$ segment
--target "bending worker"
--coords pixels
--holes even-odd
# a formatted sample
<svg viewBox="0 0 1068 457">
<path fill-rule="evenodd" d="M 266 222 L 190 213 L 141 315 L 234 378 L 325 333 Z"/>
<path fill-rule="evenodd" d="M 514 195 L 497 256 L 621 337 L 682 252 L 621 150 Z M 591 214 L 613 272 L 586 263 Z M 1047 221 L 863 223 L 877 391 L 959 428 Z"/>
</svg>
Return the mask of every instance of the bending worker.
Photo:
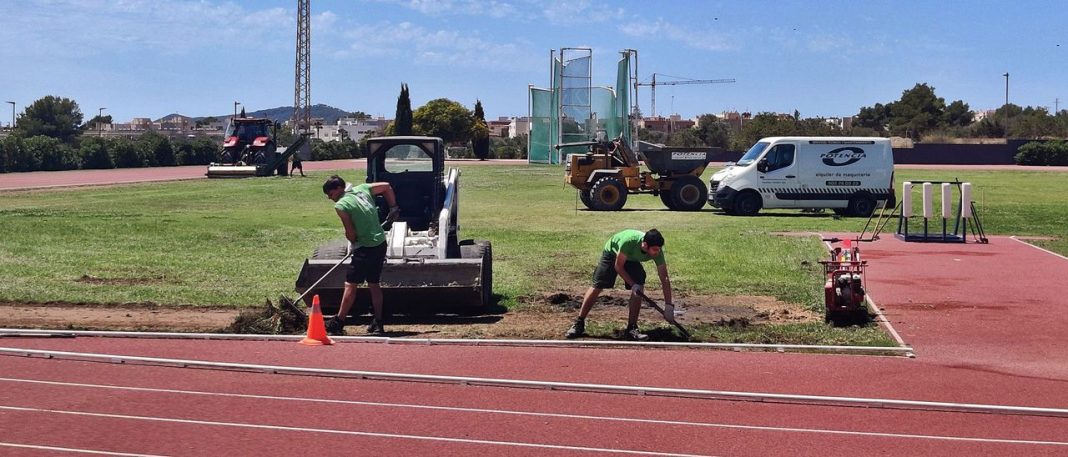
<svg viewBox="0 0 1068 457">
<path fill-rule="evenodd" d="M 323 191 L 329 199 L 335 202 L 334 208 L 344 227 L 346 238 L 349 242 L 349 251 L 352 255 L 351 266 L 346 278 L 342 300 L 338 314 L 326 322 L 326 328 L 329 333 L 343 336 L 345 319 L 355 300 L 358 285 L 366 281 L 370 293 L 373 310 L 373 319 L 367 329 L 367 333 L 384 333 L 382 293 L 379 283 L 386 256 L 386 236 L 379 221 L 378 211 L 375 202 L 375 195 L 382 195 L 390 208 L 386 220 L 390 222 L 396 220 L 400 213 L 393 190 L 389 183 L 381 182 L 358 185 L 347 190 L 345 180 L 334 174 L 323 185 Z"/>
<path fill-rule="evenodd" d="M 658 230 L 652 229 L 644 233 L 638 230 L 628 229 L 616 234 L 605 244 L 600 261 L 593 275 L 593 285 L 584 295 L 579 315 L 570 329 L 564 334 L 568 338 L 576 338 L 585 335 L 585 319 L 603 289 L 614 287 L 617 276 L 622 277 L 624 283 L 631 291 L 629 306 L 628 323 L 623 335 L 624 339 L 639 340 L 647 340 L 647 335 L 640 333 L 637 327 L 637 321 L 644 293 L 646 273 L 640 262 L 651 260 L 656 264 L 665 302 L 664 318 L 674 322 L 674 313 L 669 276 L 663 250 L 664 238 Z"/>
</svg>

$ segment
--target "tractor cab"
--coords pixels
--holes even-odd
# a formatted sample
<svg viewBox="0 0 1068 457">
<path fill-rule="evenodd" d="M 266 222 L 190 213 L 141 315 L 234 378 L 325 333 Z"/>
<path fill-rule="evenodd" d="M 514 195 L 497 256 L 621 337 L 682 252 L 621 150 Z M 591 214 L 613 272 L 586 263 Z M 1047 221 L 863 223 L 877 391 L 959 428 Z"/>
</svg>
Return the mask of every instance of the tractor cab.
<svg viewBox="0 0 1068 457">
<path fill-rule="evenodd" d="M 274 123 L 271 119 L 259 118 L 234 118 L 228 127 L 224 137 L 223 150 L 221 162 L 225 164 L 259 164 L 267 162 L 276 151 L 276 145 L 274 139 Z"/>
</svg>

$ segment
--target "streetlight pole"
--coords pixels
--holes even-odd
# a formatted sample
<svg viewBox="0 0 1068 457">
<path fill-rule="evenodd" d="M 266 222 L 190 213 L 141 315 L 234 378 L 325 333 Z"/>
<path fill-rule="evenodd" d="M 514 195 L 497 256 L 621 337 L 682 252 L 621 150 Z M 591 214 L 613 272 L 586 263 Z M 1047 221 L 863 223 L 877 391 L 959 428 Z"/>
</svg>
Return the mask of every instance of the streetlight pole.
<svg viewBox="0 0 1068 457">
<path fill-rule="evenodd" d="M 1005 105 L 1008 105 L 1009 101 L 1009 74 L 1008 72 L 1003 75 L 1005 78 Z"/>
<path fill-rule="evenodd" d="M 7 101 L 5 102 L 11 104 L 12 108 L 12 119 L 11 123 L 9 127 L 12 131 L 14 129 L 15 119 L 15 108 L 16 102 L 12 101 Z"/>
<path fill-rule="evenodd" d="M 102 111 L 108 108 L 104 107 L 101 107 L 99 108 L 98 109 L 97 124 L 98 130 L 98 137 L 102 137 Z"/>
</svg>

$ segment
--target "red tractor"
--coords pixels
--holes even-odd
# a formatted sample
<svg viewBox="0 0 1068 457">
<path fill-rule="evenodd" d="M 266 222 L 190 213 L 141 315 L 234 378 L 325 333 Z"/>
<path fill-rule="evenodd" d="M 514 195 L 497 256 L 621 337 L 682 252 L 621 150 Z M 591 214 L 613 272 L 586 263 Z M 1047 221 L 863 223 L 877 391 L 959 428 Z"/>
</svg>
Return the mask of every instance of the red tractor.
<svg viewBox="0 0 1068 457">
<path fill-rule="evenodd" d="M 826 261 L 819 261 L 824 267 L 826 279 L 824 284 L 825 302 L 825 322 L 832 323 L 836 326 L 844 326 L 867 323 L 869 319 L 868 309 L 866 304 L 864 287 L 865 273 L 867 262 L 860 260 L 859 247 L 850 247 L 850 240 L 845 240 L 845 248 L 835 248 L 831 253 L 831 259 Z"/>
</svg>

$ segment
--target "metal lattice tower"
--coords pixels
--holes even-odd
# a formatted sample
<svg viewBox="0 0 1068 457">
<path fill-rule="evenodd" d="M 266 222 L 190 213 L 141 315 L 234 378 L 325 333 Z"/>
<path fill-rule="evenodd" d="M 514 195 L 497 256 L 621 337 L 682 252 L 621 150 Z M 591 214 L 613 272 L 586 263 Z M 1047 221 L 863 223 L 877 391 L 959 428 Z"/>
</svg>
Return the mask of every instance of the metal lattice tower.
<svg viewBox="0 0 1068 457">
<path fill-rule="evenodd" d="M 297 18 L 296 49 L 295 70 L 294 111 L 293 119 L 294 133 L 308 131 L 310 126 L 310 112 L 311 108 L 310 93 L 311 78 L 310 74 L 310 0 L 298 0 Z"/>
</svg>

